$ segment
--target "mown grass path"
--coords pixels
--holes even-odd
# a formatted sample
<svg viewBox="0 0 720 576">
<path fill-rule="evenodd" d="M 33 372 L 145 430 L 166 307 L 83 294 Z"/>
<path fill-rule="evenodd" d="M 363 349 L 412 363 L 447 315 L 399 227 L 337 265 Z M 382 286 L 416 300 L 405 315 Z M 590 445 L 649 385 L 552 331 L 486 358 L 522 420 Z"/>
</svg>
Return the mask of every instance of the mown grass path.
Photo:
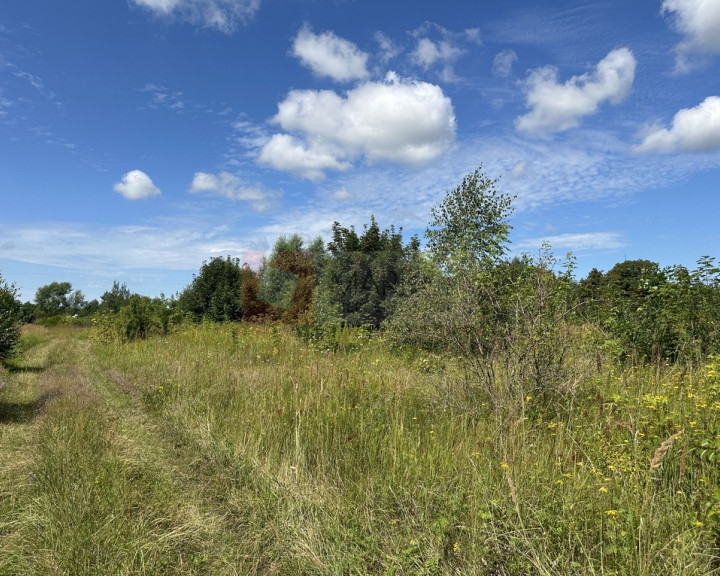
<svg viewBox="0 0 720 576">
<path fill-rule="evenodd" d="M 188 447 L 157 424 L 121 374 L 98 365 L 86 336 L 70 330 L 38 331 L 27 337 L 21 358 L 4 373 L 0 404 L 0 574 L 219 574 L 252 573 L 254 560 L 237 547 L 237 522 L 214 486 L 224 481 L 216 466 L 211 469 Z"/>
</svg>

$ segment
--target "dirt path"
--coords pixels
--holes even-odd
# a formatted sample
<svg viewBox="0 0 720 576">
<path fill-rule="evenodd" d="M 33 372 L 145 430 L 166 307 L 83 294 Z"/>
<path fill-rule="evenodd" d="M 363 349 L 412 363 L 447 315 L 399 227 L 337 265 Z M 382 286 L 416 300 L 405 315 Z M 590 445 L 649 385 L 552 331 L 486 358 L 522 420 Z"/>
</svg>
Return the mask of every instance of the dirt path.
<svg viewBox="0 0 720 576">
<path fill-rule="evenodd" d="M 132 385 L 117 371 L 102 365 L 93 354 L 91 343 L 81 332 L 56 330 L 34 334 L 30 345 L 12 370 L 4 372 L 5 389 L 0 394 L 0 574 L 227 574 L 252 573 L 259 566 L 238 544 L 242 518 L 232 500 L 233 465 L 224 466 L 220 475 L 216 463 L 211 462 L 171 428 L 148 412 L 140 399 L 132 393 Z"/>
</svg>

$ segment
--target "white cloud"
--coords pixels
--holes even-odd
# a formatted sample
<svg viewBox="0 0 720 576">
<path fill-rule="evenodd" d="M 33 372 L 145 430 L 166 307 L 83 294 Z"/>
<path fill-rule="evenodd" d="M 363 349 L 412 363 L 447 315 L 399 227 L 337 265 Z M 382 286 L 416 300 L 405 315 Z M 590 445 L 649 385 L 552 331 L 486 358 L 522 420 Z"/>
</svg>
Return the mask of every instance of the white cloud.
<svg viewBox="0 0 720 576">
<path fill-rule="evenodd" d="M 675 26 L 686 38 L 677 47 L 677 55 L 676 66 L 678 71 L 683 72 L 688 70 L 693 66 L 689 59 L 689 55 L 695 53 L 720 53 L 720 3 L 716 0 L 663 0 L 661 11 L 665 14 L 672 14 Z"/>
<path fill-rule="evenodd" d="M 356 79 L 366 78 L 368 74 L 366 67 L 368 55 L 360 50 L 354 43 L 339 37 L 330 31 L 315 35 L 307 24 L 301 28 L 294 41 L 292 54 L 317 75 L 329 77 L 337 81 L 344 82 Z"/>
<path fill-rule="evenodd" d="M 380 58 L 381 62 L 386 63 L 396 57 L 401 51 L 390 38 L 381 32 L 376 32 L 374 36 L 380 50 Z"/>
<path fill-rule="evenodd" d="M 333 152 L 325 148 L 322 144 L 317 142 L 307 143 L 287 134 L 274 134 L 263 147 L 258 159 L 260 163 L 269 165 L 279 170 L 293 172 L 313 181 L 319 181 L 324 179 L 326 170 L 330 169 L 340 171 L 346 170 L 351 167 L 351 164 L 336 157 L 341 151 Z"/>
<path fill-rule="evenodd" d="M 518 130 L 529 133 L 544 134 L 562 131 L 578 126 L 583 118 L 596 112 L 600 104 L 608 101 L 612 104 L 619 104 L 628 96 L 633 84 L 636 65 L 636 61 L 631 51 L 625 47 L 612 51 L 598 63 L 594 72 L 573 77 L 562 85 L 557 80 L 558 70 L 553 67 L 545 67 L 533 71 L 526 82 L 527 96 L 526 104 L 530 112 L 516 119 L 516 126 Z"/>
<path fill-rule="evenodd" d="M 416 47 L 412 54 L 414 61 L 426 69 L 439 62 L 442 63 L 448 63 L 457 59 L 463 52 L 462 50 L 453 45 L 449 42 L 444 40 L 436 42 L 426 37 L 419 39 Z"/>
<path fill-rule="evenodd" d="M 436 72 L 441 80 L 447 82 L 454 82 L 458 80 L 453 67 L 454 62 L 467 52 L 465 46 L 469 44 L 482 45 L 479 29 L 467 29 L 461 32 L 454 32 L 450 30 L 432 22 L 426 22 L 410 33 L 416 42 L 414 50 L 410 54 L 410 59 L 412 63 L 420 67 L 426 72 L 432 69 Z"/>
<path fill-rule="evenodd" d="M 260 0 L 130 0 L 135 4 L 149 10 L 162 17 L 177 17 L 183 20 L 209 28 L 216 28 L 225 33 L 230 33 L 234 31 L 239 23 L 245 22 L 256 13 L 260 5 Z"/>
<path fill-rule="evenodd" d="M 236 176 L 224 171 L 216 175 L 197 171 L 189 188 L 190 194 L 198 194 L 205 193 L 222 196 L 233 201 L 246 201 L 257 211 L 264 211 L 273 205 L 276 194 L 265 191 L 260 185 L 252 186 L 247 186 Z"/>
<path fill-rule="evenodd" d="M 509 48 L 498 53 L 493 60 L 492 71 L 493 76 L 504 78 L 509 77 L 512 73 L 513 64 L 517 61 L 518 57 L 514 51 Z"/>
<path fill-rule="evenodd" d="M 345 170 L 352 159 L 363 156 L 370 161 L 390 161 L 408 164 L 421 164 L 436 158 L 454 141 L 455 117 L 451 101 L 438 86 L 424 82 L 401 80 L 391 72 L 383 82 L 366 82 L 347 92 L 344 97 L 333 91 L 293 90 L 278 106 L 278 112 L 273 121 L 286 132 L 298 135 L 277 134 L 262 148 L 259 161 L 282 170 L 289 170 L 314 179 L 319 179 L 325 169 Z"/>
<path fill-rule="evenodd" d="M 696 107 L 679 110 L 675 115 L 670 129 L 657 126 L 648 129 L 641 144 L 634 149 L 640 152 L 672 152 L 676 151 L 693 152 L 708 152 L 720 150 L 720 96 L 710 96 Z"/>
<path fill-rule="evenodd" d="M 0 118 L 2 118 L 7 115 L 7 109 L 8 109 L 12 106 L 12 102 L 9 100 L 3 97 L 2 92 L 2 90 L 0 90 Z"/>
<path fill-rule="evenodd" d="M 527 239 L 520 242 L 515 246 L 516 250 L 520 251 L 540 248 L 544 242 L 548 242 L 552 248 L 556 251 L 561 248 L 573 252 L 581 252 L 591 250 L 615 250 L 627 246 L 620 233 L 610 232 L 594 232 L 592 233 L 569 233 L 539 238 Z"/>
<path fill-rule="evenodd" d="M 145 92 L 150 94 L 151 98 L 147 104 L 147 108 L 156 109 L 165 108 L 174 111 L 181 111 L 187 107 L 183 99 L 184 95 L 182 92 L 170 92 L 167 88 L 153 84 L 147 84 L 144 88 L 140 89 L 141 92 Z"/>
<path fill-rule="evenodd" d="M 154 184 L 147 174 L 139 170 L 132 170 L 124 175 L 121 182 L 114 183 L 113 190 L 129 200 L 135 200 L 144 199 L 155 196 L 160 195 L 161 191 Z"/>
<path fill-rule="evenodd" d="M 49 223 L 4 227 L 4 232 L 12 236 L 14 246 L 12 257 L 15 261 L 75 270 L 105 271 L 112 277 L 124 270 L 139 269 L 174 270 L 194 270 L 208 257 L 230 254 L 239 255 L 245 250 L 261 248 L 265 243 L 253 237 L 240 238 L 231 233 L 236 227 L 225 228 L 195 219 L 170 220 L 159 223 L 137 225 L 113 226 L 72 223 Z"/>
<path fill-rule="evenodd" d="M 528 168 L 526 160 L 521 160 L 516 163 L 514 167 L 510 171 L 508 176 L 512 179 L 522 179 L 527 176 Z"/>
<path fill-rule="evenodd" d="M 354 198 L 354 195 L 345 188 L 340 188 L 333 193 L 333 198 L 340 200 L 350 200 Z"/>
<path fill-rule="evenodd" d="M 478 45 L 482 45 L 482 39 L 481 32 L 479 28 L 471 28 L 463 30 L 464 35 L 467 40 Z"/>
</svg>

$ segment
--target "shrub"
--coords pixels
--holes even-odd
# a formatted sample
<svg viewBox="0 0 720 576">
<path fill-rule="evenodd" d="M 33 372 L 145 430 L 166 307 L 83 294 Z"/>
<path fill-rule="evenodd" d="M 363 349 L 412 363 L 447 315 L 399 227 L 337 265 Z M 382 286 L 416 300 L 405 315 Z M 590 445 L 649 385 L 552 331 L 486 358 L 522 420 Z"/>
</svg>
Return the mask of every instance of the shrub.
<svg viewBox="0 0 720 576">
<path fill-rule="evenodd" d="M 0 274 L 0 360 L 6 359 L 12 356 L 18 343 L 20 337 L 16 298 L 17 291 L 14 285 L 8 285 Z"/>
</svg>

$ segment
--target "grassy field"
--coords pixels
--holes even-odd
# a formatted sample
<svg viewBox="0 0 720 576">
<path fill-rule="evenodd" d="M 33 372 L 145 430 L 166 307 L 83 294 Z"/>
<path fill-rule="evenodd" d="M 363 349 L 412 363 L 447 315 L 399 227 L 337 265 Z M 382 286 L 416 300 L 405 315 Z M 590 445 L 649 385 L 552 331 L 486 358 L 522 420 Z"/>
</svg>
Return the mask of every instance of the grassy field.
<svg viewBox="0 0 720 576">
<path fill-rule="evenodd" d="M 61 574 L 324 574 L 647 575 L 720 574 L 720 360 L 694 369 L 664 366 L 631 368 L 579 358 L 575 393 L 554 409 L 536 406 L 529 396 L 521 413 L 510 417 L 491 412 L 469 393 L 452 362 L 419 354 L 398 358 L 380 338 L 347 332 L 336 350 L 305 344 L 288 329 L 237 325 L 191 327 L 169 336 L 126 344 L 95 342 L 89 329 L 25 329 L 20 357 L 0 370 L 0 575 Z"/>
</svg>

